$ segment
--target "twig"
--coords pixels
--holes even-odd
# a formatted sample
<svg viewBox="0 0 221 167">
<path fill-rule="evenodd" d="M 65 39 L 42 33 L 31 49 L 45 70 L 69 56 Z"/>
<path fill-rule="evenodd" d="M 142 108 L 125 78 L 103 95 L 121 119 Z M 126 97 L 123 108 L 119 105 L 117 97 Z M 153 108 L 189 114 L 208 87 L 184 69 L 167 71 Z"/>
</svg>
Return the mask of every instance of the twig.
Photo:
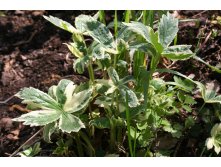
<svg viewBox="0 0 221 167">
<path fill-rule="evenodd" d="M 0 104 L 5 104 L 9 102 L 7 101 L 9 101 L 15 97 L 15 95 L 10 96 L 8 99 L 7 99 L 3 101 L 0 101 Z"/>
<path fill-rule="evenodd" d="M 210 31 L 210 33 L 206 36 L 205 40 L 200 47 L 201 50 L 205 45 L 209 39 L 212 34 L 212 31 Z"/>
<path fill-rule="evenodd" d="M 43 129 L 42 127 L 39 131 L 38 131 L 33 135 L 25 142 L 15 151 L 8 157 L 12 157 L 18 153 L 24 146 L 38 135 Z"/>
<path fill-rule="evenodd" d="M 203 10 L 205 11 L 200 12 L 197 14 L 191 17 L 193 17 L 193 18 L 206 12 L 207 12 L 207 10 Z"/>
<path fill-rule="evenodd" d="M 34 37 L 39 31 L 37 30 L 35 31 L 34 31 L 28 39 L 29 40 L 24 41 L 20 41 L 12 45 L 13 46 L 17 46 L 25 44 L 30 43 Z M 40 30 L 41 30 L 41 29 L 40 28 Z"/>
</svg>

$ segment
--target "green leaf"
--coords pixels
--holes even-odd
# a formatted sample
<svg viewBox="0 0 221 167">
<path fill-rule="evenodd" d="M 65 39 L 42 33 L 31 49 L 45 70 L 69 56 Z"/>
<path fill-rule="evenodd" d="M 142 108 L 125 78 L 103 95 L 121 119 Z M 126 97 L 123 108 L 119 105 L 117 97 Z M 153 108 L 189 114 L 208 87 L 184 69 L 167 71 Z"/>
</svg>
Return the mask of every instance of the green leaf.
<svg viewBox="0 0 221 167">
<path fill-rule="evenodd" d="M 85 57 L 79 58 L 78 59 L 74 61 L 73 66 L 74 70 L 78 72 L 79 74 L 83 74 L 85 68 L 85 64 L 91 59 L 87 56 L 83 56 Z"/>
<path fill-rule="evenodd" d="M 78 46 L 74 43 L 67 44 L 65 42 L 65 46 L 66 44 L 68 48 L 70 50 L 73 55 L 79 58 L 83 57 L 85 55 L 76 47 Z"/>
<path fill-rule="evenodd" d="M 67 99 L 66 103 L 64 104 L 63 109 L 66 112 L 71 113 L 76 112 L 81 110 L 88 105 L 89 101 L 91 97 L 92 91 L 92 89 L 88 89 L 77 93 L 74 93 L 71 98 Z"/>
<path fill-rule="evenodd" d="M 189 92 L 193 92 L 192 91 L 194 88 L 194 86 L 192 82 L 186 79 L 181 79 L 180 77 L 174 76 L 174 79 L 175 83 L 179 84 L 176 86 L 181 86 L 181 88 L 185 88 L 183 89 Z"/>
<path fill-rule="evenodd" d="M 112 35 L 105 25 L 101 23 L 92 17 L 90 16 L 85 15 L 81 15 L 77 17 L 75 21 L 76 28 L 82 32 L 83 33 L 85 33 L 89 35 L 96 41 L 103 45 L 105 47 L 111 48 L 115 48 L 115 45 L 114 40 Z"/>
<path fill-rule="evenodd" d="M 168 11 L 167 15 L 163 15 L 161 19 L 160 20 L 158 32 L 159 32 L 159 41 L 165 49 L 166 48 L 167 48 L 176 36 L 178 31 L 178 19 L 174 18 Z"/>
<path fill-rule="evenodd" d="M 193 117 L 191 116 L 187 117 L 187 119 L 185 121 L 185 128 L 190 128 L 195 125 L 195 121 Z"/>
<path fill-rule="evenodd" d="M 166 48 L 166 49 L 163 50 L 162 55 L 167 58 L 174 60 L 184 60 L 189 58 L 194 55 L 192 51 L 190 50 L 191 46 L 192 45 L 174 45 L 176 46 L 171 46 Z"/>
<path fill-rule="evenodd" d="M 57 86 L 54 85 L 50 87 L 48 91 L 48 95 L 52 97 L 53 99 L 57 101 L 56 92 Z"/>
<path fill-rule="evenodd" d="M 62 113 L 61 117 L 59 121 L 59 129 L 60 129 L 64 132 L 70 133 L 73 132 L 78 132 L 81 128 L 85 128 L 85 126 L 81 120 L 77 117 L 71 114 L 67 113 Z"/>
<path fill-rule="evenodd" d="M 22 99 L 23 99 L 22 103 L 29 104 L 29 103 L 33 103 L 37 104 L 43 109 L 49 108 L 52 109 L 58 109 L 59 107 L 58 103 L 50 96 L 47 94 L 37 89 L 31 87 L 29 88 L 25 88 L 21 90 L 21 91 L 16 94 L 16 96 Z"/>
<path fill-rule="evenodd" d="M 61 113 L 59 111 L 53 110 L 37 110 L 26 114 L 24 114 L 18 118 L 14 118 L 13 121 L 23 122 L 24 121 L 23 125 L 38 126 L 42 126 L 53 122 L 59 119 Z"/>
<path fill-rule="evenodd" d="M 150 41 L 151 43 L 158 52 L 159 53 L 161 54 L 163 50 L 163 46 L 159 43 L 159 37 L 158 32 L 153 33 L 155 32 L 154 31 L 150 26 L 149 29 Z"/>
<path fill-rule="evenodd" d="M 48 124 L 44 127 L 43 133 L 43 137 L 46 142 L 51 143 L 52 143 L 50 138 L 52 134 L 53 134 L 56 129 L 56 124 L 57 123 L 53 122 Z"/>
<path fill-rule="evenodd" d="M 221 134 L 221 123 L 217 124 L 215 124 L 212 129 L 211 132 L 211 137 L 209 138 L 207 138 L 206 143 L 207 149 L 212 149 L 214 147 L 215 152 L 218 154 L 220 153 L 221 149 L 221 136 L 220 138 Z"/>
<path fill-rule="evenodd" d="M 44 18 L 56 26 L 67 31 L 71 33 L 76 33 L 77 31 L 71 24 L 56 17 L 51 16 L 47 17 L 49 16 L 43 16 Z"/>
<path fill-rule="evenodd" d="M 110 69 L 109 67 L 107 71 L 109 76 L 115 85 L 118 85 L 119 79 L 119 77 L 116 71 L 113 67 L 110 67 Z"/>
<path fill-rule="evenodd" d="M 149 43 L 151 43 L 150 35 L 148 30 L 147 26 L 146 26 L 143 24 L 139 22 L 133 22 L 129 23 L 125 23 L 123 24 L 127 26 L 127 30 L 126 28 L 125 31 L 131 31 L 141 36 Z"/>
<path fill-rule="evenodd" d="M 131 107 L 136 107 L 140 104 L 135 93 L 131 90 L 128 88 L 124 86 L 120 86 L 119 89 L 121 95 L 124 101 L 126 102 L 126 94 L 128 94 L 128 106 Z"/>
<path fill-rule="evenodd" d="M 58 103 L 63 104 L 65 104 L 66 100 L 67 100 L 66 93 L 70 93 L 72 94 L 75 88 L 74 83 L 72 81 L 65 79 L 63 79 L 58 83 L 56 91 L 56 95 L 58 102 Z"/>
<path fill-rule="evenodd" d="M 125 84 L 129 82 L 135 82 L 135 81 L 134 77 L 129 75 L 130 76 L 127 76 L 119 80 L 119 84 L 121 85 Z"/>
<path fill-rule="evenodd" d="M 110 120 L 108 118 L 104 117 L 99 117 L 101 118 L 96 118 L 91 121 L 90 120 L 90 125 L 92 125 L 99 129 L 106 129 L 104 128 L 110 129 Z"/>
<path fill-rule="evenodd" d="M 217 96 L 216 92 L 213 90 L 206 89 L 206 88 L 202 83 L 198 82 L 196 82 L 197 85 L 200 90 L 202 97 L 203 98 L 205 103 L 221 103 L 221 95 L 219 95 Z"/>
<path fill-rule="evenodd" d="M 40 142 L 36 142 L 38 143 L 35 143 L 33 147 L 29 147 L 29 148 L 23 151 L 18 153 L 18 155 L 20 155 L 22 157 L 32 157 L 38 154 L 41 150 L 40 146 Z"/>
</svg>

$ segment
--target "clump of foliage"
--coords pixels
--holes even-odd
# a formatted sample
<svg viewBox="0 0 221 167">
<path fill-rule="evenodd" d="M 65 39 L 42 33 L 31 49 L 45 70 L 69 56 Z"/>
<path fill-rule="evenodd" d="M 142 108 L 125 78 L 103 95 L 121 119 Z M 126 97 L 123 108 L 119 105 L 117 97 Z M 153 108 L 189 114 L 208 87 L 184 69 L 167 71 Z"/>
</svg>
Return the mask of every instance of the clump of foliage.
<svg viewBox="0 0 221 167">
<path fill-rule="evenodd" d="M 207 91 L 204 85 L 185 76 L 178 72 L 167 69 L 158 69 L 159 64 L 163 58 L 169 59 L 173 61 L 186 60 L 194 56 L 190 45 L 171 45 L 176 37 L 178 30 L 178 20 L 169 13 L 163 14 L 158 24 L 158 28 L 155 32 L 152 24 L 146 25 L 140 22 L 129 22 L 126 12 L 125 22 L 118 22 L 115 12 L 114 28 L 115 32 L 114 37 L 106 25 L 98 21 L 97 14 L 93 17 L 85 15 L 78 16 L 75 20 L 75 27 L 67 22 L 52 16 L 44 16 L 48 21 L 72 34 L 72 42 L 66 44 L 70 51 L 76 58 L 73 64 L 74 70 L 80 74 L 87 70 L 89 74 L 89 81 L 81 84 L 77 85 L 72 81 L 64 79 L 56 85 L 50 87 L 47 94 L 41 91 L 31 87 L 22 89 L 17 95 L 33 111 L 13 120 L 22 122 L 26 125 L 35 126 L 44 126 L 43 136 L 46 142 L 52 142 L 51 137 L 54 133 L 66 135 L 72 140 L 71 144 L 66 145 L 62 137 L 57 143 L 58 147 L 54 152 L 55 154 L 68 156 L 69 149 L 73 148 L 74 155 L 81 156 L 93 156 L 119 154 L 126 156 L 165 156 L 171 154 L 171 149 L 175 148 L 179 140 L 183 138 L 190 128 L 195 125 L 196 120 L 191 114 L 194 106 L 197 103 L 193 95 L 194 90 L 199 90 L 205 103 L 221 103 L 221 98 L 212 91 Z M 214 144 L 217 154 L 220 150 L 219 133 L 216 124 L 211 133 L 212 137 L 207 140 L 207 146 L 210 150 Z M 104 132 L 103 136 L 109 138 L 107 148 L 102 147 L 102 141 L 97 145 L 95 137 L 100 130 Z M 168 81 L 162 78 L 158 77 L 160 73 L 167 73 L 174 74 L 174 81 Z M 102 71 L 102 79 L 95 78 L 94 71 Z M 180 121 L 184 111 L 187 115 L 184 121 Z M 85 38 L 94 39 L 91 43 L 86 43 Z M 169 145 L 162 145 L 163 142 L 169 142 Z M 166 135 L 169 140 L 163 141 Z M 145 12 L 142 17 L 146 17 Z"/>
</svg>

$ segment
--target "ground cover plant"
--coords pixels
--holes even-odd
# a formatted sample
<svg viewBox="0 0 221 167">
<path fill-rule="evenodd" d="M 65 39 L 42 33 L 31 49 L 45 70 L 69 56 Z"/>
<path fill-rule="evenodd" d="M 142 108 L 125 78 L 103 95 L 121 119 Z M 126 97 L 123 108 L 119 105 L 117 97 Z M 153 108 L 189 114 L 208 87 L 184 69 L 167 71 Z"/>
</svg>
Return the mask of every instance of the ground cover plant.
<svg viewBox="0 0 221 167">
<path fill-rule="evenodd" d="M 175 18 L 168 12 L 159 12 L 160 19 L 155 22 L 153 11 L 140 11 L 136 13 L 127 10 L 124 14 L 124 21 L 119 21 L 117 11 L 114 16 L 114 21 L 106 25 L 104 11 L 99 11 L 95 16 L 81 15 L 75 18 L 75 26 L 54 16 L 44 16 L 44 18 L 56 26 L 72 34 L 72 41 L 65 44 L 76 59 L 73 64 L 74 71 L 80 74 L 88 73 L 89 79 L 79 84 L 67 79 L 60 80 L 58 84 L 50 87 L 47 93 L 32 87 L 24 88 L 16 94 L 31 112 L 24 114 L 12 120 L 31 126 L 41 126 L 44 140 L 49 143 L 56 143 L 56 148 L 52 153 L 58 156 L 170 156 L 176 156 L 182 142 L 189 135 L 197 135 L 198 127 L 198 115 L 201 115 L 208 132 L 207 140 L 203 141 L 203 145 L 199 149 L 198 156 L 215 152 L 217 156 L 220 152 L 221 139 L 220 134 L 220 111 L 221 95 L 217 95 L 216 91 L 208 88 L 203 84 L 190 76 L 186 76 L 179 72 L 166 68 L 161 68 L 161 62 L 167 60 L 175 62 L 190 59 L 196 59 L 205 64 L 196 54 L 188 44 L 177 45 L 177 37 L 179 20 Z M 18 153 L 23 156 L 34 156 L 40 152 L 39 142 L 34 147 Z M 212 112 L 204 110 L 206 104 L 211 104 Z M 206 63 L 210 67 L 219 73 L 219 69 Z M 96 73 L 101 74 L 96 78 Z M 204 103 L 199 103 L 199 99 Z"/>
</svg>

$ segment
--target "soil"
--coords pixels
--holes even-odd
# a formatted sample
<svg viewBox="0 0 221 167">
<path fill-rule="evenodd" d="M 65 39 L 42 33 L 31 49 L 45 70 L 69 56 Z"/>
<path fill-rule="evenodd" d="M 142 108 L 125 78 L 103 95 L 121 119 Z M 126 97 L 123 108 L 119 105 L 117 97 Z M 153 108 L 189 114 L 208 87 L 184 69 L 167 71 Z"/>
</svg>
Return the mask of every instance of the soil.
<svg viewBox="0 0 221 167">
<path fill-rule="evenodd" d="M 27 112 L 19 99 L 13 96 L 23 87 L 34 87 L 46 92 L 50 86 L 58 83 L 61 78 L 68 78 L 78 84 L 87 79 L 87 74 L 83 75 L 77 75 L 73 70 L 72 64 L 74 60 L 67 48 L 63 43 L 71 41 L 71 34 L 56 27 L 44 20 L 43 15 L 52 15 L 73 23 L 75 17 L 82 13 L 95 14 L 95 11 L 5 11 L 5 16 L 0 16 L 0 102 L 0 156 L 9 156 L 17 149 L 28 139 L 40 129 L 38 128 L 25 126 L 20 123 L 15 123 L 10 120 L 19 116 L 25 112 Z M 221 15 L 221 11 L 177 11 L 173 14 L 180 18 L 197 19 L 197 21 L 192 21 L 180 23 L 180 30 L 178 36 L 178 44 L 188 44 L 193 45 L 193 50 L 197 47 L 198 41 L 200 48 L 197 53 L 198 56 L 212 65 L 216 66 L 221 59 L 221 24 L 218 24 L 216 20 L 217 16 Z M 192 59 L 187 62 L 178 62 L 172 67 L 186 75 L 194 74 L 198 80 L 206 82 L 214 81 L 220 86 L 221 79 L 219 74 L 212 71 L 204 65 Z M 36 142 L 41 137 L 37 137 L 32 143 Z M 190 156 L 195 156 L 192 152 Z M 47 148 L 44 149 L 46 153 Z"/>
</svg>

